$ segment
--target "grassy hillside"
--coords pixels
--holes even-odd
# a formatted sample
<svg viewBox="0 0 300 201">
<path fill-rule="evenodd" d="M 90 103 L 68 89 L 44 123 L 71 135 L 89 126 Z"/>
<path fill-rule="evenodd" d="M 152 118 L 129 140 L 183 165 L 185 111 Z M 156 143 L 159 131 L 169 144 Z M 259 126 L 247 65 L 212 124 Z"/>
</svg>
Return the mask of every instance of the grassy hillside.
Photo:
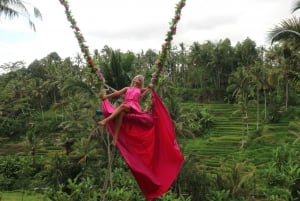
<svg viewBox="0 0 300 201">
<path fill-rule="evenodd" d="M 0 200 L 5 201 L 49 201 L 49 199 L 45 198 L 45 196 L 36 193 L 26 192 L 14 191 L 16 192 L 1 192 L 0 195 Z"/>
<path fill-rule="evenodd" d="M 288 143 L 290 147 L 300 150 L 300 147 L 291 143 L 297 138 L 289 133 L 288 128 L 289 122 L 285 120 L 277 123 L 263 123 L 262 115 L 257 128 L 256 108 L 252 107 L 249 110 L 248 123 L 249 125 L 247 133 L 245 124 L 241 113 L 237 112 L 239 107 L 236 105 L 215 103 L 213 104 L 207 104 L 189 105 L 189 107 L 205 107 L 213 116 L 215 122 L 212 129 L 204 137 L 195 139 L 184 139 L 184 151 L 186 155 L 191 154 L 198 155 L 201 160 L 201 163 L 206 165 L 208 169 L 214 169 L 215 167 L 219 167 L 227 160 L 229 161 L 233 159 L 244 159 L 256 165 L 262 165 L 269 161 L 272 154 L 273 149 L 284 143 Z"/>
</svg>

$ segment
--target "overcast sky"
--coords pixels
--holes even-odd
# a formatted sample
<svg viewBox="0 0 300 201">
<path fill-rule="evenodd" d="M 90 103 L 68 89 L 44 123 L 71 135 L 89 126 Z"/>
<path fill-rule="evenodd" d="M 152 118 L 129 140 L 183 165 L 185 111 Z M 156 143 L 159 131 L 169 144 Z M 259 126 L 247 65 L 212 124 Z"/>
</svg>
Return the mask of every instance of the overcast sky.
<svg viewBox="0 0 300 201">
<path fill-rule="evenodd" d="M 106 45 L 114 49 L 119 49 L 124 52 L 128 51 L 138 52 L 149 49 L 160 50 L 169 27 L 169 23 L 174 16 L 175 6 L 180 0 L 83 0 L 69 0 L 70 9 L 91 51 L 95 49 L 101 50 Z M 244 40 L 248 37 L 256 42 L 258 46 L 270 46 L 265 39 L 268 31 L 283 20 L 292 17 L 291 8 L 296 0 L 205 0 L 186 0 L 186 5 L 182 11 L 182 17 L 179 22 L 173 44 L 183 43 L 189 45 L 195 42 L 203 43 L 208 40 L 215 42 L 229 37 L 233 45 Z M 1 16 L 0 21 L 0 65 L 10 62 L 23 61 L 28 65 L 35 59 L 40 59 L 55 51 L 63 58 L 75 56 L 80 50 L 76 39 L 64 12 L 64 8 L 58 0 L 25 0 L 38 8 L 43 16 L 43 20 L 34 20 L 36 27 L 36 32 L 29 28 L 28 22 L 24 19 L 10 20 Z"/>
</svg>

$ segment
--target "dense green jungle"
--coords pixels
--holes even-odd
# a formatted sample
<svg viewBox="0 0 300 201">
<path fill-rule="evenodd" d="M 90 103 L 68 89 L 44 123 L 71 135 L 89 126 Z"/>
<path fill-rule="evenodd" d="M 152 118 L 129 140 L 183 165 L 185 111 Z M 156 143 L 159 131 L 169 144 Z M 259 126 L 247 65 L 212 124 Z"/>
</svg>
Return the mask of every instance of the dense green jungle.
<svg viewBox="0 0 300 201">
<path fill-rule="evenodd" d="M 228 38 L 215 42 L 208 41 L 201 44 L 195 41 L 190 47 L 183 44 L 173 47 L 169 54 L 166 66 L 155 88 L 167 107 L 174 124 L 178 142 L 184 155 L 185 159 L 179 174 L 169 191 L 161 197 L 154 200 L 176 201 L 277 201 L 300 200 L 300 96 L 299 67 L 300 55 L 293 45 L 286 43 L 277 43 L 268 48 L 257 47 L 254 41 L 248 38 L 233 46 Z M 111 138 L 105 130 L 99 130 L 96 123 L 103 117 L 95 112 L 100 108 L 101 92 L 101 83 L 79 54 L 76 58 L 61 58 L 57 53 L 53 52 L 39 60 L 35 60 L 27 66 L 21 61 L 5 64 L 0 67 L 7 72 L 0 74 L 0 200 L 51 200 L 55 201 L 104 200 L 140 201 L 144 199 L 134 179 L 118 151 L 111 143 Z M 106 46 L 100 51 L 94 49 L 93 60 L 100 65 L 107 84 L 116 90 L 129 85 L 132 78 L 137 74 L 144 74 L 146 84 L 150 82 L 154 64 L 159 54 L 151 49 L 141 53 L 123 52 Z"/>
</svg>

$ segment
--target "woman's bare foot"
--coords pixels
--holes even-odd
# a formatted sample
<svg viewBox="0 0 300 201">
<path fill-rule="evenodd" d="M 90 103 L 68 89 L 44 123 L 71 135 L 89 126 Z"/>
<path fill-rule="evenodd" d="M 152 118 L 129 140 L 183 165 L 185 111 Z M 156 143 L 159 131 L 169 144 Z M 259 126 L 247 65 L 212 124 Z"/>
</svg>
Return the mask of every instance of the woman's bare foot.
<svg viewBox="0 0 300 201">
<path fill-rule="evenodd" d="M 104 120 L 100 121 L 98 123 L 99 126 L 106 126 L 106 121 Z"/>
</svg>

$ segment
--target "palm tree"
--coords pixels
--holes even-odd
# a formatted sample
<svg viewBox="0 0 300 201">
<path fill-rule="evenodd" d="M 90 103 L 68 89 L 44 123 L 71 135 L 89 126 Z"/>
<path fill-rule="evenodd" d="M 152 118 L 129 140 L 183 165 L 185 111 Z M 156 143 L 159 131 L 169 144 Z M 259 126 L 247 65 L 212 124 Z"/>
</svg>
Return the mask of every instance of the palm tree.
<svg viewBox="0 0 300 201">
<path fill-rule="evenodd" d="M 296 18 L 294 15 L 292 18 L 284 20 L 282 20 L 280 24 L 275 26 L 269 33 L 268 35 L 268 39 L 272 42 L 271 43 L 282 41 L 292 40 L 297 42 L 299 45 L 300 39 L 300 18 Z"/>
<path fill-rule="evenodd" d="M 71 154 L 71 157 L 76 161 L 77 161 L 82 164 L 83 170 L 85 171 L 82 173 L 86 175 L 84 176 L 88 176 L 88 168 L 89 162 L 96 160 L 98 160 L 99 156 L 99 154 L 96 148 L 96 144 L 95 142 L 91 142 L 86 138 L 80 138 L 80 140 L 76 141 L 74 144 L 74 150 Z M 90 170 L 90 174 L 92 174 L 92 171 L 96 171 L 94 170 Z"/>
<path fill-rule="evenodd" d="M 253 79 L 255 89 L 256 93 L 256 115 L 257 113 L 256 120 L 256 129 L 259 130 L 259 124 L 260 116 L 259 118 L 260 110 L 260 93 L 259 93 L 262 88 L 263 90 L 265 79 L 264 81 L 265 75 L 265 68 L 263 68 L 261 63 L 257 63 L 253 66 L 250 66 L 250 75 Z"/>
<path fill-rule="evenodd" d="M 249 116 L 248 117 L 249 111 L 249 105 L 250 101 L 254 96 L 255 92 L 254 87 L 254 82 L 252 78 L 250 76 L 249 68 L 243 67 L 238 67 L 236 71 L 230 74 L 229 81 L 228 79 L 229 86 L 227 87 L 227 91 L 232 93 L 232 96 L 236 102 L 240 107 L 239 108 L 235 113 L 240 112 L 243 114 L 243 120 L 245 127 L 245 132 L 248 136 L 249 132 L 249 124 L 248 120 Z M 242 144 L 242 148 L 244 144 L 244 139 L 243 139 Z M 243 133 L 243 138 L 244 138 L 244 134 Z"/>
<path fill-rule="evenodd" d="M 281 24 L 276 26 L 269 32 L 268 37 L 271 41 L 271 43 L 280 41 L 282 40 L 293 39 L 297 40 L 297 41 L 299 45 L 300 39 L 300 19 L 293 16 L 292 18 L 285 20 L 284 20 L 280 23 Z M 298 2 L 297 0 L 292 8 L 292 13 L 293 13 L 299 9 L 300 9 L 300 1 L 298 0 Z"/>
<path fill-rule="evenodd" d="M 284 47 L 285 46 L 289 46 L 292 51 L 293 49 L 296 53 L 298 49 L 299 51 L 300 45 L 300 18 L 293 16 L 292 18 L 285 20 L 284 20 L 280 23 L 281 24 L 276 26 L 269 32 L 268 37 L 268 39 L 272 42 L 270 43 L 277 42 L 283 42 Z M 288 73 L 292 81 L 299 82 L 299 75 L 298 70 L 293 70 L 289 72 Z M 292 13 L 293 13 L 299 9 L 300 9 L 300 0 L 296 1 L 292 8 Z"/>
<path fill-rule="evenodd" d="M 231 167 L 227 167 L 225 164 L 221 166 L 220 171 L 221 173 L 222 174 L 218 175 L 221 186 L 220 187 L 224 189 L 225 188 L 229 188 L 233 199 L 237 198 L 240 196 L 246 197 L 252 193 L 255 189 L 255 174 L 256 170 L 254 166 L 247 164 L 247 162 L 239 162 L 233 161 L 232 160 L 233 164 Z"/>
<path fill-rule="evenodd" d="M 2 15 L 6 16 L 11 19 L 16 18 L 21 16 L 26 18 L 28 21 L 31 28 L 35 31 L 35 26 L 32 20 L 31 15 L 27 8 L 27 6 L 30 4 L 21 0 L 0 0 L 0 16 Z M 35 7 L 31 5 L 29 6 L 33 7 L 34 15 L 35 18 L 42 19 L 42 16 L 39 10 Z"/>
<path fill-rule="evenodd" d="M 60 127 L 63 131 L 63 132 L 67 134 L 67 137 L 72 138 L 81 136 L 85 134 L 84 131 L 88 130 L 94 123 L 93 119 L 92 118 L 91 119 L 94 102 L 90 101 L 86 101 L 85 97 L 82 97 L 81 94 L 78 94 L 73 97 L 68 97 L 64 100 L 66 101 L 65 112 L 64 120 L 60 123 Z"/>
</svg>

